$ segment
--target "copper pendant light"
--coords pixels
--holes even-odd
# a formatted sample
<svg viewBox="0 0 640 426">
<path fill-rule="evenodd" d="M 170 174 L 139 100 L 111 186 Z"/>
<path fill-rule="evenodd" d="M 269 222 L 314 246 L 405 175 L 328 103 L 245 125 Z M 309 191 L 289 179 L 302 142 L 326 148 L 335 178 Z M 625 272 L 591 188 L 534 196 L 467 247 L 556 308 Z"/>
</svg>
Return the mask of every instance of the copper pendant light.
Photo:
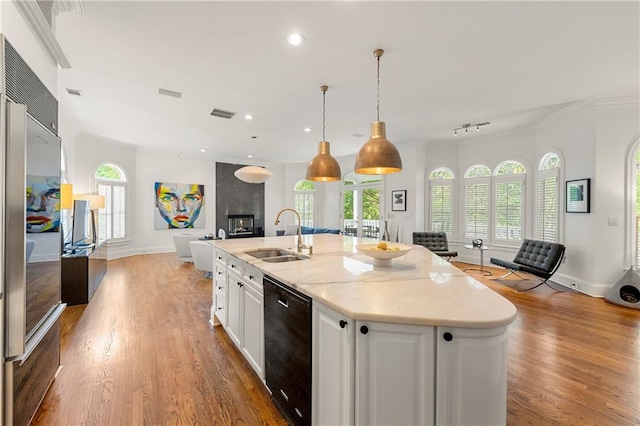
<svg viewBox="0 0 640 426">
<path fill-rule="evenodd" d="M 376 49 L 373 54 L 377 59 L 377 120 L 371 124 L 371 135 L 369 140 L 362 146 L 357 155 L 354 169 L 355 173 L 362 174 L 371 174 L 375 175 L 396 173 L 402 171 L 402 161 L 399 153 L 397 149 L 386 137 L 386 132 L 385 123 L 379 120 L 380 75 L 380 58 L 384 52 L 382 49 Z"/>
<path fill-rule="evenodd" d="M 325 96 L 329 86 L 323 85 L 321 89 L 323 93 L 323 113 L 322 136 L 323 140 L 318 144 L 318 155 L 312 159 L 308 166 L 306 174 L 306 179 L 311 181 L 322 182 L 337 181 L 341 180 L 341 170 L 339 164 L 330 154 L 330 143 L 325 140 Z"/>
</svg>

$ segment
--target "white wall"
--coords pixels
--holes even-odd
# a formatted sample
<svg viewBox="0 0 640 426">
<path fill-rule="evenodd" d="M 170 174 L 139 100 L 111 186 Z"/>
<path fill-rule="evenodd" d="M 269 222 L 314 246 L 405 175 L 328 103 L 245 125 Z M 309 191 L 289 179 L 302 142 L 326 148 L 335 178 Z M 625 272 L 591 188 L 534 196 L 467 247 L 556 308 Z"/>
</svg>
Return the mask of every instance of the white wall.
<svg viewBox="0 0 640 426">
<path fill-rule="evenodd" d="M 540 154 L 552 147 L 557 147 L 562 153 L 565 162 L 563 166 L 565 180 L 591 178 L 592 186 L 596 180 L 596 134 L 595 130 L 596 116 L 595 108 L 587 103 L 568 109 L 566 113 L 561 115 L 536 129 L 536 142 Z M 595 214 L 565 213 L 564 192 L 565 182 L 560 182 L 563 196 L 561 213 L 563 217 L 563 230 L 560 240 L 566 247 L 565 262 L 561 267 L 557 275 L 562 278 L 565 284 L 581 283 L 585 284 L 594 280 L 595 262 L 593 247 L 597 244 L 595 230 L 597 226 Z M 597 197 L 592 191 L 591 206 L 592 213 L 598 202 Z"/>
</svg>

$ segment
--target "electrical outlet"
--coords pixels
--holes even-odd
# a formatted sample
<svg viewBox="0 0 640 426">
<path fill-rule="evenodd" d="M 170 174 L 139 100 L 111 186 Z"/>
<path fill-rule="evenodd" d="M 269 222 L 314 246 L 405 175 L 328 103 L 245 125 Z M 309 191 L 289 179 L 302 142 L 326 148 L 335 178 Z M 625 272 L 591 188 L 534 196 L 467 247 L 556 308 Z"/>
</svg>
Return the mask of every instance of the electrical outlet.
<svg viewBox="0 0 640 426">
<path fill-rule="evenodd" d="M 579 284 L 577 283 L 571 283 L 570 286 L 570 288 L 578 290 L 579 288 Z"/>
<path fill-rule="evenodd" d="M 609 217 L 608 220 L 608 226 L 617 226 L 619 225 L 617 217 Z"/>
</svg>

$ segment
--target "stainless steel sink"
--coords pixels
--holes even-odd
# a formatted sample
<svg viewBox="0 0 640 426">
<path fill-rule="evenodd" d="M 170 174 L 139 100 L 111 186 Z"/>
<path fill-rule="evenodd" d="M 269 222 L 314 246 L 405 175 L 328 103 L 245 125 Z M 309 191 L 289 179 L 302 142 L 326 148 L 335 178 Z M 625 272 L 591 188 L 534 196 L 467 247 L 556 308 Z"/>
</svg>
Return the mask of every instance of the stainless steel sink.
<svg viewBox="0 0 640 426">
<path fill-rule="evenodd" d="M 293 255 L 284 255 L 282 256 L 270 257 L 262 258 L 261 260 L 265 262 L 272 263 L 278 263 L 295 261 L 302 260 L 306 259 L 306 257 L 297 256 Z"/>
<path fill-rule="evenodd" d="M 268 263 L 278 263 L 295 261 L 307 259 L 310 257 L 301 255 L 283 249 L 277 248 L 261 248 L 258 249 L 247 251 L 244 253 Z"/>
<path fill-rule="evenodd" d="M 283 256 L 292 255 L 291 253 L 285 250 L 277 248 L 263 248 L 244 252 L 247 254 L 259 259 L 275 257 Z"/>
</svg>

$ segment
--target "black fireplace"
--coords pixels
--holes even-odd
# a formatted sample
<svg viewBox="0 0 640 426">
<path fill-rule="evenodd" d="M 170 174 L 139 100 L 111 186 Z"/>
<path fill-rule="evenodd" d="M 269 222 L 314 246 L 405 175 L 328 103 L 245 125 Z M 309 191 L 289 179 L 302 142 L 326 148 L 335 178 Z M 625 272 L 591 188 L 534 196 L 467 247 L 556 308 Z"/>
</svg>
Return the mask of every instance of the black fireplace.
<svg viewBox="0 0 640 426">
<path fill-rule="evenodd" d="M 251 237 L 255 236 L 254 223 L 254 215 L 241 214 L 243 215 L 228 215 L 227 218 L 228 225 L 227 228 L 227 232 L 228 238 L 234 238 Z"/>
</svg>

